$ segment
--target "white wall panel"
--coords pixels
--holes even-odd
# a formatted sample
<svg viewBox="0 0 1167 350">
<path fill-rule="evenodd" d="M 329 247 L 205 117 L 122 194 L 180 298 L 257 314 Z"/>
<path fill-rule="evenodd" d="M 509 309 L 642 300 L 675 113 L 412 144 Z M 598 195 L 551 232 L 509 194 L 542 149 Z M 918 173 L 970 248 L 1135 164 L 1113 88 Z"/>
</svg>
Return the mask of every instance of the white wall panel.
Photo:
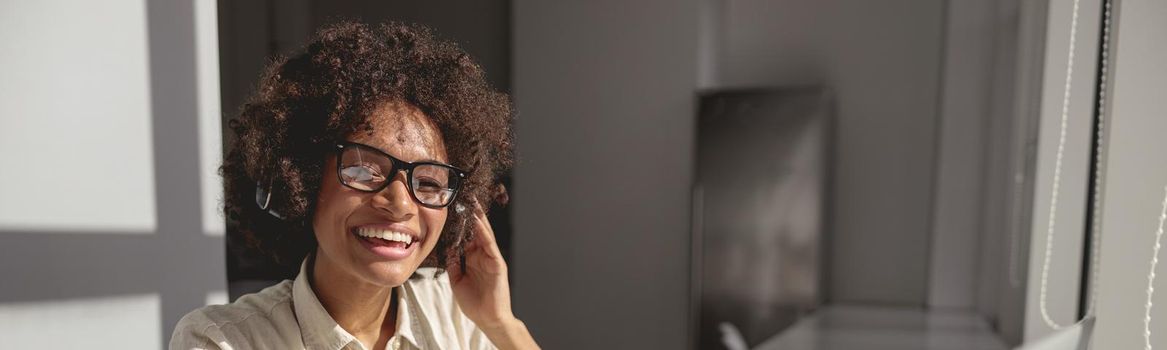
<svg viewBox="0 0 1167 350">
<path fill-rule="evenodd" d="M 157 349 L 161 341 L 161 301 L 157 294 L 108 297 L 21 303 L 0 303 L 0 338 L 5 349 Z"/>
<path fill-rule="evenodd" d="M 104 231 L 151 233 L 156 227 L 147 31 L 145 2 L 141 0 L 96 1 L 78 0 L 34 1 L 3 1 L 0 8 L 0 113 L 0 229 L 83 232 Z"/>
</svg>

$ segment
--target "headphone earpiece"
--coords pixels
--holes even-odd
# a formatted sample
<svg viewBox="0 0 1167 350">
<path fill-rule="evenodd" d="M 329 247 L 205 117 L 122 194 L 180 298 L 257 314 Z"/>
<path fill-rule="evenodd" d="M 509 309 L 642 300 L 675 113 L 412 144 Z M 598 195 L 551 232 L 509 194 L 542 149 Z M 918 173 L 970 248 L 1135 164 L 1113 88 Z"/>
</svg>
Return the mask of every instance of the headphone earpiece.
<svg viewBox="0 0 1167 350">
<path fill-rule="evenodd" d="M 255 199 L 257 205 L 261 210 L 265 210 L 271 215 L 279 219 L 283 219 L 285 217 L 270 207 L 271 201 L 271 184 L 265 189 L 260 182 L 256 184 Z"/>
</svg>

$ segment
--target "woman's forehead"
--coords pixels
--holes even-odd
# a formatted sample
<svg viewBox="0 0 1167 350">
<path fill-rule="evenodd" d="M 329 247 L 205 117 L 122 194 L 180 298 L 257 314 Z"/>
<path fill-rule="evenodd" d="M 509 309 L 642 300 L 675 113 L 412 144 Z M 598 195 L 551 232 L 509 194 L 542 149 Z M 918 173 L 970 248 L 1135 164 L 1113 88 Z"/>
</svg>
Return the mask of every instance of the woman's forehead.
<svg viewBox="0 0 1167 350">
<path fill-rule="evenodd" d="M 435 160 L 446 162 L 447 158 L 443 141 L 439 130 L 432 120 L 419 109 L 409 103 L 391 102 L 380 105 L 370 114 L 368 121 L 373 130 L 361 133 L 352 140 L 379 148 L 388 153 L 405 161 L 413 162 L 425 160 Z"/>
</svg>

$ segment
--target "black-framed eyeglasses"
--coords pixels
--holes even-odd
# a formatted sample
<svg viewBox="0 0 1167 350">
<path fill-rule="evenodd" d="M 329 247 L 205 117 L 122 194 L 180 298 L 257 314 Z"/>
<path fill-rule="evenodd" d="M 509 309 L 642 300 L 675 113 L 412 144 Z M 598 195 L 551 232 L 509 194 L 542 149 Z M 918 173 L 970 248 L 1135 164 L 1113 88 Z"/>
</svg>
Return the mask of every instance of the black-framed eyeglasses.
<svg viewBox="0 0 1167 350">
<path fill-rule="evenodd" d="M 406 171 L 406 184 L 413 199 L 424 206 L 437 209 L 447 206 L 453 202 L 467 176 L 466 172 L 450 165 L 436 162 L 421 162 L 411 163 L 400 160 L 374 147 L 354 142 L 344 142 L 337 145 L 337 173 L 339 181 L 345 186 L 359 191 L 372 193 L 379 192 L 389 185 L 397 172 Z"/>
</svg>

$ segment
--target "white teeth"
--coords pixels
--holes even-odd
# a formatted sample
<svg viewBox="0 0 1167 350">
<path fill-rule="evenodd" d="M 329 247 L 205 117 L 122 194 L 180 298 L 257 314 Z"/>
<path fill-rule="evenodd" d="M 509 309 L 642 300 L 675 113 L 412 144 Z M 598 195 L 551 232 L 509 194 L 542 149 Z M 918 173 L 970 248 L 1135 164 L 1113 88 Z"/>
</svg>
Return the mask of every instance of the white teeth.
<svg viewBox="0 0 1167 350">
<path fill-rule="evenodd" d="M 401 242 L 407 245 L 413 243 L 413 237 L 405 233 L 369 228 L 359 228 L 356 233 L 363 237 L 376 238 L 391 241 Z"/>
</svg>

